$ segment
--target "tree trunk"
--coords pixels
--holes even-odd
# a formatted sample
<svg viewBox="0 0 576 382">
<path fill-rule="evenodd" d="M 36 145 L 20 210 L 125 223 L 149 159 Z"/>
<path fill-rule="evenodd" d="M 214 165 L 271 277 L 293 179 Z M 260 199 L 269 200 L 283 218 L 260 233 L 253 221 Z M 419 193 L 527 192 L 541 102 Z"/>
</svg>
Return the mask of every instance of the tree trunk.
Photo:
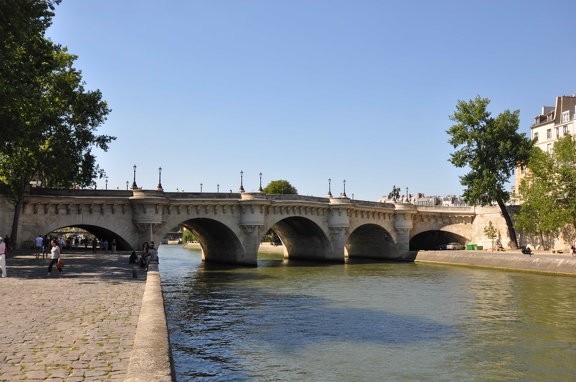
<svg viewBox="0 0 576 382">
<path fill-rule="evenodd" d="M 497 202 L 501 210 L 501 212 L 506 222 L 510 239 L 511 241 L 510 245 L 512 249 L 518 249 L 518 244 L 516 235 L 514 227 L 512 220 L 504 203 L 501 199 L 498 199 Z"/>
<path fill-rule="evenodd" d="M 18 240 L 18 233 L 19 219 L 22 208 L 22 201 L 20 201 L 15 204 L 13 219 L 12 229 L 10 239 L 14 244 L 15 248 L 19 248 L 17 240 Z"/>
</svg>

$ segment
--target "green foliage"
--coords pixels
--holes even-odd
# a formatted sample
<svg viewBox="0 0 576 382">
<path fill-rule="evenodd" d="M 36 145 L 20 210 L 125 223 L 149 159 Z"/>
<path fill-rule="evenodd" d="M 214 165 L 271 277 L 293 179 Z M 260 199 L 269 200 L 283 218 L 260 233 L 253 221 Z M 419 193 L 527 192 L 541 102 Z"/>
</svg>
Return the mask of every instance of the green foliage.
<svg viewBox="0 0 576 382">
<path fill-rule="evenodd" d="M 487 237 L 491 239 L 492 245 L 492 250 L 494 250 L 494 240 L 496 239 L 497 235 L 497 231 L 493 224 L 490 220 L 488 226 L 484 227 L 484 233 Z"/>
<path fill-rule="evenodd" d="M 66 47 L 56 44 L 45 37 L 46 29 L 50 26 L 58 0 L 0 0 L 0 122 L 2 137 L 0 144 L 0 182 L 5 184 L 12 202 L 17 205 L 21 202 L 26 186 L 33 180 L 40 180 L 43 186 L 54 187 L 85 187 L 94 184 L 94 178 L 103 174 L 96 164 L 96 156 L 91 152 L 94 147 L 107 152 L 108 145 L 115 137 L 95 134 L 97 127 L 103 123 L 110 111 L 99 90 L 89 91 L 84 88 L 81 72 L 72 66 L 77 57 L 68 52 Z M 15 223 L 20 210 L 17 206 L 15 213 Z M 16 236 L 13 227 L 12 237 Z"/>
<path fill-rule="evenodd" d="M 576 223 L 576 140 L 571 136 L 566 136 L 555 143 L 552 153 L 546 153 L 536 147 L 528 164 L 529 170 L 526 177 L 521 181 L 519 192 L 522 202 L 520 211 L 516 217 L 516 225 L 527 233 L 536 234 L 555 234 L 560 230 L 564 229 L 567 225 L 573 227 L 567 232 L 572 232 Z"/>
<path fill-rule="evenodd" d="M 450 119 L 456 123 L 447 132 L 451 137 L 448 141 L 454 148 L 458 148 L 451 156 L 449 161 L 458 168 L 469 167 L 470 172 L 461 177 L 461 184 L 466 187 L 463 194 L 464 200 L 470 204 L 488 205 L 495 201 L 508 201 L 510 196 L 505 187 L 517 165 L 527 164 L 530 154 L 530 150 L 533 144 L 524 133 L 518 133 L 519 119 L 519 111 L 511 112 L 507 109 L 496 118 L 492 118 L 487 109 L 490 100 L 478 97 L 467 102 L 459 101 L 456 110 Z"/>
<path fill-rule="evenodd" d="M 265 194 L 298 194 L 297 189 L 291 185 L 288 181 L 284 180 L 274 180 L 269 183 L 264 189 Z"/>
<path fill-rule="evenodd" d="M 197 239 L 192 231 L 189 230 L 185 228 L 183 229 L 182 242 L 182 243 L 195 242 L 197 241 Z"/>
<path fill-rule="evenodd" d="M 460 177 L 461 184 L 466 187 L 463 193 L 463 199 L 470 204 L 487 205 L 496 202 L 499 206 L 506 221 L 511 240 L 516 245 L 516 237 L 512 221 L 506 209 L 505 204 L 510 198 L 506 185 L 517 166 L 526 164 L 529 158 L 533 142 L 528 139 L 524 133 L 518 133 L 519 119 L 519 111 L 510 112 L 506 110 L 494 119 L 487 110 L 490 100 L 477 96 L 474 100 L 458 102 L 455 113 L 449 118 L 456 123 L 447 132 L 451 137 L 448 142 L 457 150 L 451 154 L 450 162 L 458 168 L 468 167 L 470 171 L 465 175 Z"/>
</svg>

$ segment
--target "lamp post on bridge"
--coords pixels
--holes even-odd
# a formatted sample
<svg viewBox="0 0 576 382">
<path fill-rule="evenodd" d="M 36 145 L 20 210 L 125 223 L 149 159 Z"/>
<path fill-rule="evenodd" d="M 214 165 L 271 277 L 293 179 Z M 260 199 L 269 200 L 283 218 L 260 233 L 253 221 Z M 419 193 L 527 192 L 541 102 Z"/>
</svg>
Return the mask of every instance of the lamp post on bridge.
<svg viewBox="0 0 576 382">
<path fill-rule="evenodd" d="M 161 183 L 161 179 L 162 167 L 160 167 L 158 168 L 159 174 L 159 179 L 157 187 L 158 192 L 159 191 L 163 191 L 163 188 Z"/>
<path fill-rule="evenodd" d="M 219 193 L 219 184 L 217 184 L 217 193 Z"/>
<path fill-rule="evenodd" d="M 346 192 L 345 185 L 346 187 L 346 180 L 343 180 L 343 197 L 347 198 L 345 197 L 347 197 Z"/>
<path fill-rule="evenodd" d="M 203 183 L 200 183 L 200 193 L 202 193 L 203 187 Z"/>
<path fill-rule="evenodd" d="M 240 193 L 244 193 L 245 191 L 243 185 L 243 171 L 240 171 L 241 178 L 241 182 L 239 190 Z"/>
<path fill-rule="evenodd" d="M 129 182 L 127 179 L 126 184 L 126 190 L 129 190 Z"/>
<path fill-rule="evenodd" d="M 108 177 L 106 177 L 105 180 L 105 188 L 107 191 L 108 187 Z"/>
<path fill-rule="evenodd" d="M 262 172 L 260 172 L 259 175 L 260 178 L 259 189 L 258 191 L 261 192 L 263 192 L 262 183 Z"/>
<path fill-rule="evenodd" d="M 329 186 L 329 190 L 327 196 L 331 198 L 332 197 L 331 188 L 331 178 L 329 178 L 328 181 Z"/>
<path fill-rule="evenodd" d="M 133 165 L 133 181 L 131 189 L 134 190 L 138 189 L 137 188 L 136 179 L 136 172 L 137 166 L 135 165 Z"/>
</svg>

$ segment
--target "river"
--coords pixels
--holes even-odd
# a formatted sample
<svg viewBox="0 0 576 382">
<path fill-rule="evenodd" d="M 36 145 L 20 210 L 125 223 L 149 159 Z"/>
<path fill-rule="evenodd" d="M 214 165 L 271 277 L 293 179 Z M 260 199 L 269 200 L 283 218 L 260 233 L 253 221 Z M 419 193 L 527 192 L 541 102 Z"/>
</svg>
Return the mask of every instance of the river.
<svg viewBox="0 0 576 382">
<path fill-rule="evenodd" d="M 231 268 L 203 264 L 199 250 L 192 250 L 173 245 L 162 245 L 160 249 L 160 270 L 177 381 L 561 381 L 574 381 L 576 377 L 576 277 L 419 263 L 378 263 L 320 264 L 285 262 L 280 254 L 260 252 L 257 268 Z"/>
</svg>

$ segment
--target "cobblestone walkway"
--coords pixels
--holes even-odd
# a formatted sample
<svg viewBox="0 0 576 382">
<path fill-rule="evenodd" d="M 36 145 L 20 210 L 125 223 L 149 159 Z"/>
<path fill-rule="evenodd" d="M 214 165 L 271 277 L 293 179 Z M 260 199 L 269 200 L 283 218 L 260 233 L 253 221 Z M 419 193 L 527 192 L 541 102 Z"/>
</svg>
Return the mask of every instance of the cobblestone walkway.
<svg viewBox="0 0 576 382">
<path fill-rule="evenodd" d="M 61 278 L 54 267 L 51 278 L 46 277 L 49 260 L 37 259 L 32 255 L 9 256 L 7 260 L 7 278 L 0 278 L 0 381 L 102 381 L 124 381 L 134 341 L 145 284 L 145 273 L 139 271 L 137 279 L 133 277 L 127 254 L 63 253 L 65 266 Z"/>
</svg>

